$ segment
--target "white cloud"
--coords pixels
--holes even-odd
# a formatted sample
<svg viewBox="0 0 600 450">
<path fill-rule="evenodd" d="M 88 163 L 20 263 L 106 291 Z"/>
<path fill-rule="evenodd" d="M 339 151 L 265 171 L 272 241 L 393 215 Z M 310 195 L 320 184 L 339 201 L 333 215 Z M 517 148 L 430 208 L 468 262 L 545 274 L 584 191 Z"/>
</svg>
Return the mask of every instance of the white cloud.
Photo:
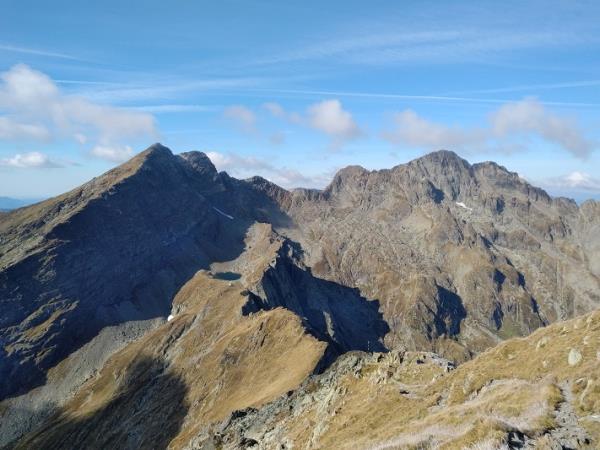
<svg viewBox="0 0 600 450">
<path fill-rule="evenodd" d="M 261 106 L 273 116 L 284 120 L 293 124 L 306 126 L 325 134 L 333 139 L 333 147 L 339 147 L 343 142 L 361 136 L 361 131 L 350 112 L 344 109 L 339 100 L 333 99 L 313 104 L 308 107 L 305 115 L 294 112 L 286 111 L 280 104 L 273 102 L 266 102 Z M 257 117 L 253 111 L 243 105 L 235 105 L 227 108 L 224 112 L 225 117 L 232 120 L 246 132 L 256 132 Z M 281 132 L 277 132 L 268 137 L 271 144 L 278 145 L 283 142 L 284 136 Z"/>
<path fill-rule="evenodd" d="M 232 105 L 234 106 L 227 107 L 224 111 L 224 117 L 231 120 L 239 126 L 243 130 L 247 132 L 251 132 L 255 131 L 255 127 L 257 119 L 255 114 L 248 108 L 244 106 L 240 105 Z"/>
<path fill-rule="evenodd" d="M 222 154 L 222 153 L 210 151 L 206 153 L 218 170 L 237 170 L 241 169 L 245 170 L 270 169 L 273 167 L 268 163 L 258 158 L 250 156 L 243 156 L 232 153 Z"/>
<path fill-rule="evenodd" d="M 300 114 L 296 112 L 291 112 L 284 109 L 280 104 L 273 102 L 267 102 L 262 105 L 272 116 L 278 118 L 283 119 L 293 124 L 300 125 L 306 124 L 307 120 Z"/>
<path fill-rule="evenodd" d="M 442 124 L 431 122 L 421 117 L 412 110 L 406 110 L 394 115 L 394 121 L 395 127 L 392 131 L 384 133 L 385 138 L 394 143 L 402 143 L 417 147 L 434 148 L 464 148 L 465 146 L 481 142 L 484 137 L 480 131 L 472 131 L 449 127 Z"/>
<path fill-rule="evenodd" d="M 574 171 L 561 176 L 551 177 L 534 180 L 533 184 L 541 186 L 554 196 L 560 196 L 574 198 L 576 201 L 581 202 L 591 198 L 600 199 L 600 178 L 592 174 L 581 171 Z"/>
<path fill-rule="evenodd" d="M 571 153 L 576 157 L 584 159 L 599 145 L 587 138 L 574 119 L 559 116 L 549 111 L 538 100 L 527 98 L 521 101 L 506 103 L 490 115 L 487 126 L 483 128 L 459 128 L 429 121 L 411 110 L 406 110 L 394 116 L 394 127 L 383 134 L 384 138 L 395 144 L 404 144 L 429 149 L 450 148 L 466 151 L 480 151 L 492 148 L 509 152 L 527 148 L 522 141 L 530 137 L 539 137 Z"/>
<path fill-rule="evenodd" d="M 594 178 L 589 174 L 575 171 L 565 177 L 565 181 L 570 187 L 577 188 L 582 188 L 592 190 L 596 190 L 600 191 L 600 179 Z"/>
<path fill-rule="evenodd" d="M 263 108 L 264 108 L 275 117 L 282 118 L 280 117 L 285 117 L 286 113 L 284 109 L 280 104 L 273 102 L 268 102 L 263 104 Z"/>
<path fill-rule="evenodd" d="M 361 135 L 361 130 L 350 112 L 344 109 L 341 102 L 336 99 L 322 101 L 311 105 L 307 109 L 305 115 L 294 112 L 287 111 L 279 104 L 272 102 L 263 104 L 263 107 L 271 113 L 274 117 L 281 118 L 291 123 L 298 125 L 303 125 L 325 134 L 333 139 L 334 146 L 338 146 L 345 141 L 355 138 Z"/>
<path fill-rule="evenodd" d="M 233 153 L 224 154 L 217 152 L 211 151 L 206 153 L 218 170 L 225 170 L 232 175 L 239 178 L 247 178 L 256 175 L 260 175 L 269 180 L 277 184 L 286 188 L 303 187 L 324 187 L 331 179 L 326 175 L 306 176 L 295 170 L 284 167 L 277 167 L 270 163 L 260 158 L 244 156 Z"/>
<path fill-rule="evenodd" d="M 327 100 L 315 104 L 309 107 L 307 113 L 308 122 L 310 126 L 335 138 L 344 140 L 354 138 L 360 135 L 360 130 L 350 113 L 342 108 L 342 103 L 338 100 Z"/>
<path fill-rule="evenodd" d="M 50 133 L 48 129 L 41 125 L 22 123 L 17 122 L 7 117 L 0 116 L 0 140 L 17 140 L 22 138 L 27 139 L 31 139 L 41 141 L 48 140 L 50 137 Z"/>
<path fill-rule="evenodd" d="M 527 98 L 521 101 L 509 103 L 501 107 L 491 116 L 491 124 L 494 134 L 500 137 L 504 137 L 518 133 L 538 135 L 548 141 L 556 144 L 572 153 L 575 157 L 584 158 L 588 156 L 596 145 L 587 139 L 583 134 L 576 122 L 572 119 L 560 117 L 546 110 L 540 102 L 532 98 Z"/>
<path fill-rule="evenodd" d="M 309 188 L 323 188 L 330 182 L 332 177 L 328 173 L 324 173 L 311 176 L 308 176 L 296 170 L 287 168 L 279 168 L 271 177 L 267 176 L 267 178 L 277 184 L 286 188 L 294 188 L 298 187 Z"/>
<path fill-rule="evenodd" d="M 122 162 L 132 157 L 134 153 L 132 148 L 130 146 L 108 145 L 98 145 L 93 147 L 90 153 L 93 156 L 113 162 Z"/>
<path fill-rule="evenodd" d="M 122 147 L 122 140 L 143 137 L 157 137 L 157 131 L 154 117 L 149 114 L 94 103 L 82 97 L 64 94 L 48 76 L 20 63 L 0 75 L 0 112 L 7 115 L 0 115 L 0 139 L 13 140 L 24 138 L 36 140 L 70 138 L 80 143 L 91 142 L 101 147 Z M 91 151 L 93 155 L 102 157 L 113 153 L 102 151 Z M 10 134 L 6 131 L 7 127 L 13 130 Z M 112 156 L 105 158 L 114 161 Z"/>
<path fill-rule="evenodd" d="M 555 188 L 564 189 L 569 189 L 594 192 L 600 192 L 600 178 L 597 178 L 587 173 L 578 171 L 575 171 L 563 176 L 551 178 L 541 182 L 543 185 Z"/>
<path fill-rule="evenodd" d="M 292 111 L 288 111 L 278 103 L 272 102 L 265 103 L 261 106 L 274 117 L 278 118 L 295 125 L 299 125 L 311 128 L 328 136 L 332 139 L 332 148 L 336 149 L 342 145 L 345 141 L 359 137 L 362 133 L 362 131 L 354 119 L 351 113 L 343 108 L 342 103 L 336 99 L 332 99 L 319 102 L 311 105 L 306 109 L 306 113 L 302 114 Z M 271 135 L 269 140 L 272 144 L 277 145 L 284 141 L 284 136 L 280 131 Z"/>
<path fill-rule="evenodd" d="M 20 153 L 8 158 L 0 159 L 0 166 L 19 168 L 51 168 L 60 167 L 60 165 L 51 160 L 47 155 L 39 152 L 30 152 L 26 153 Z"/>
</svg>

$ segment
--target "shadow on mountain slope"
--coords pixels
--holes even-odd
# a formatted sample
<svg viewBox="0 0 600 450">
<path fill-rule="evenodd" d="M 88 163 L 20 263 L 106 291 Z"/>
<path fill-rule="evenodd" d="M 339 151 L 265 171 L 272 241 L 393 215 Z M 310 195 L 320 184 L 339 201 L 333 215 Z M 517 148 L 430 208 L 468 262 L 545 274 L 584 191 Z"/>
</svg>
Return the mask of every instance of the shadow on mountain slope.
<svg viewBox="0 0 600 450">
<path fill-rule="evenodd" d="M 283 248 L 276 262 L 267 269 L 260 283 L 259 293 L 249 293 L 248 301 L 241 310 L 244 316 L 258 311 L 282 307 L 292 311 L 300 317 L 307 330 L 317 338 L 330 344 L 326 357 L 318 367 L 319 372 L 329 366 L 340 354 L 354 350 L 374 352 L 387 352 L 383 339 L 390 329 L 379 310 L 380 304 L 378 300 L 369 300 L 361 296 L 357 289 L 347 287 L 335 282 L 315 277 L 309 268 L 300 267 L 284 253 L 289 249 Z"/>
<path fill-rule="evenodd" d="M 466 318 L 467 314 L 462 301 L 461 297 L 457 294 L 441 286 L 437 286 L 438 291 L 439 305 L 438 312 L 435 318 L 434 323 L 438 335 L 457 336 L 460 332 L 461 322 Z"/>
<path fill-rule="evenodd" d="M 4 287 L 11 290 L 5 299 L 13 298 L 21 317 L 17 318 L 18 328 L 5 327 L 2 337 L 10 350 L 0 360 L 0 375 L 6 382 L 0 390 L 0 399 L 25 392 L 34 387 L 45 383 L 45 374 L 48 369 L 95 337 L 102 328 L 134 320 L 144 320 L 169 315 L 173 296 L 199 269 L 207 269 L 213 261 L 235 259 L 244 249 L 244 236 L 252 221 L 242 218 L 232 223 L 215 215 L 206 217 L 185 234 L 175 235 L 167 242 L 169 224 L 147 223 L 147 230 L 141 234 L 123 224 L 126 233 L 109 226 L 92 239 L 82 224 L 72 226 L 85 235 L 74 236 L 50 257 L 45 254 L 32 256 L 24 265 L 4 271 Z M 98 221 L 110 223 L 111 216 L 97 214 Z M 46 303 L 40 305 L 40 299 L 48 299 Z"/>
<path fill-rule="evenodd" d="M 110 401 L 96 409 L 96 405 L 90 405 L 88 400 L 103 396 L 83 391 L 69 407 L 48 420 L 42 427 L 16 443 L 15 448 L 74 449 L 80 448 L 93 449 L 117 448 L 122 449 L 165 449 L 179 431 L 189 407 L 186 401 L 187 388 L 182 379 L 168 370 L 164 362 L 144 355 L 125 374 L 112 395 Z M 112 386 L 102 386 L 106 391 L 111 392 Z"/>
<path fill-rule="evenodd" d="M 199 270 L 208 268 L 212 262 L 233 260 L 244 251 L 244 236 L 253 222 L 273 217 L 277 223 L 289 220 L 267 195 L 250 184 L 217 173 L 212 164 L 199 154 L 186 156 L 204 163 L 207 173 L 200 173 L 198 165 L 189 166 L 162 146 L 154 146 L 142 154 L 143 162 L 132 175 L 109 188 L 96 186 L 115 175 L 109 172 L 79 189 L 21 212 L 3 225 L 9 238 L 18 230 L 31 229 L 21 240 L 30 240 L 44 231 L 40 247 L 20 256 L 15 254 L 0 275 L 0 379 L 6 380 L 0 387 L 0 400 L 21 394 L 46 382 L 46 371 L 95 337 L 102 328 L 134 321 L 168 316 L 173 296 Z M 99 191 L 85 202 L 81 199 L 90 189 Z M 51 223 L 45 231 L 40 223 Z"/>
</svg>

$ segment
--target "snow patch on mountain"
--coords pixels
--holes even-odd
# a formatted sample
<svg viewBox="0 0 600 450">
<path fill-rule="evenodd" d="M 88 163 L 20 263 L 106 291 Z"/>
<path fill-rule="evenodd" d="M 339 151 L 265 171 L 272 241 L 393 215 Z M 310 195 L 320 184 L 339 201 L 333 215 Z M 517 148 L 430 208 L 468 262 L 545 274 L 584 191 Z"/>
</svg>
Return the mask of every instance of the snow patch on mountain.
<svg viewBox="0 0 600 450">
<path fill-rule="evenodd" d="M 473 208 L 471 208 L 465 205 L 465 203 L 461 202 L 456 202 L 456 205 L 469 211 L 473 211 Z"/>
<path fill-rule="evenodd" d="M 234 217 L 228 214 L 227 214 L 219 209 L 213 206 L 213 209 L 220 214 L 225 217 L 233 221 Z"/>
</svg>

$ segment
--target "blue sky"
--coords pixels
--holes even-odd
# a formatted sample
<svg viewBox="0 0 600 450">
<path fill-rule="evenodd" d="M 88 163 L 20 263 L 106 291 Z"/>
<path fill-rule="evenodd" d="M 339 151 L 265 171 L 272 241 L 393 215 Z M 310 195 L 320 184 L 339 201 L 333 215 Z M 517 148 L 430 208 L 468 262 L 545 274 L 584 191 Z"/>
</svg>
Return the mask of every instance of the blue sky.
<svg viewBox="0 0 600 450">
<path fill-rule="evenodd" d="M 207 152 L 219 168 L 239 177 L 260 174 L 286 187 L 324 187 L 338 168 L 357 163 L 369 169 L 391 167 L 442 147 L 453 150 L 472 162 L 494 160 L 556 195 L 567 195 L 580 200 L 600 197 L 600 3 L 568 1 L 358 2 L 197 1 L 43 2 L 3 0 L 0 18 L 0 195 L 24 198 L 54 196 L 102 173 L 158 140 L 176 152 L 199 150 Z"/>
</svg>

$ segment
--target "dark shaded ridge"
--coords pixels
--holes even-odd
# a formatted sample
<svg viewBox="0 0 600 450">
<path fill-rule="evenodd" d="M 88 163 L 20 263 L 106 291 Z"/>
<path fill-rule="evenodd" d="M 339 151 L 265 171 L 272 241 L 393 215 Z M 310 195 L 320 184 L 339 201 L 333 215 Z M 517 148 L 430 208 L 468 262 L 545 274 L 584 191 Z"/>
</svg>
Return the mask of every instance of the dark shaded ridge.
<svg viewBox="0 0 600 450">
<path fill-rule="evenodd" d="M 83 209 L 51 230 L 46 239 L 53 244 L 49 250 L 34 254 L 0 273 L 0 328 L 0 348 L 11 350 L 0 355 L 0 399 L 21 394 L 44 383 L 47 370 L 92 339 L 102 328 L 133 320 L 144 320 L 168 315 L 173 296 L 199 269 L 207 269 L 212 262 L 236 259 L 243 250 L 246 231 L 255 220 L 286 222 L 287 218 L 265 194 L 245 183 L 217 174 L 205 155 L 196 152 L 177 158 L 166 147 L 155 145 L 143 153 L 144 163 L 137 171 L 113 188 L 90 200 Z M 33 329 L 54 315 L 60 318 L 42 333 L 28 339 L 27 346 L 20 343 Z M 235 220 L 226 219 L 214 211 L 213 204 L 235 214 Z"/>
<path fill-rule="evenodd" d="M 166 449 L 171 441 L 178 433 L 187 413 L 189 406 L 186 401 L 187 387 L 181 379 L 166 367 L 163 361 L 147 357 L 142 357 L 131 366 L 119 385 L 117 396 L 106 405 L 93 412 L 90 416 L 73 416 L 72 412 L 64 411 L 58 412 L 46 422 L 44 426 L 25 437 L 15 444 L 15 449 L 30 449 L 34 448 L 51 450 L 84 448 L 89 449 L 106 449 L 110 448 L 127 449 Z"/>
</svg>

